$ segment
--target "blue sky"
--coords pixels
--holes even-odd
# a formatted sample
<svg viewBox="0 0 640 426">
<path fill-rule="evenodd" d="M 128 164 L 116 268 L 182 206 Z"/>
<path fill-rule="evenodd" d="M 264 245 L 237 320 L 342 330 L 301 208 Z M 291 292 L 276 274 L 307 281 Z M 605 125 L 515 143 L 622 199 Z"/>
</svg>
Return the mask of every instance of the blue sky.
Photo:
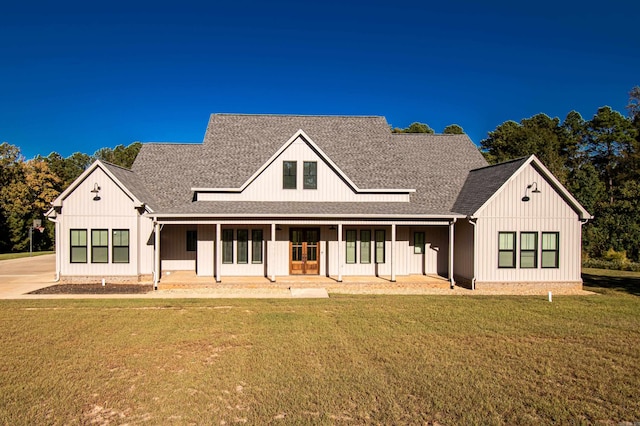
<svg viewBox="0 0 640 426">
<path fill-rule="evenodd" d="M 96 149 L 139 141 L 201 142 L 210 113 L 248 113 L 382 115 L 395 127 L 405 127 L 415 121 L 427 123 L 438 133 L 448 124 L 458 123 L 477 144 L 505 120 L 518 120 L 541 112 L 563 119 L 573 108 L 588 119 L 604 104 L 624 113 L 630 88 L 640 84 L 640 37 L 637 32 L 640 1 L 611 1 L 607 2 L 547 0 L 533 2 L 479 1 L 302 1 L 136 1 L 61 1 L 5 2 L 0 12 L 0 141 L 19 146 L 25 158 L 57 152 L 66 157 L 76 151 L 92 154 Z"/>
</svg>

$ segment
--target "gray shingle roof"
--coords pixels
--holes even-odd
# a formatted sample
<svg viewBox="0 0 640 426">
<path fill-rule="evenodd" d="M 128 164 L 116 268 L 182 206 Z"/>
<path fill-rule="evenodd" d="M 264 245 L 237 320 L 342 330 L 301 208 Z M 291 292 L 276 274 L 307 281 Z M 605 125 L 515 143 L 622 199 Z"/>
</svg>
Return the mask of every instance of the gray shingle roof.
<svg viewBox="0 0 640 426">
<path fill-rule="evenodd" d="M 152 192 L 149 191 L 138 176 L 132 171 L 110 163 L 103 161 L 100 162 L 137 198 L 137 199 L 153 208 L 157 203 Z"/>
<path fill-rule="evenodd" d="M 161 213 L 203 214 L 227 212 L 231 214 L 259 213 L 267 215 L 288 211 L 303 215 L 306 211 L 327 214 L 362 214 L 378 212 L 382 214 L 434 214 L 449 215 L 454 211 L 453 206 L 470 170 L 486 166 L 486 162 L 476 147 L 466 135 L 392 134 L 384 117 L 261 115 L 244 115 L 212 114 L 203 144 L 145 143 L 131 169 L 139 179 L 139 185 L 153 194 L 154 210 Z M 300 129 L 303 130 L 324 153 L 361 189 L 416 189 L 409 203 L 254 203 L 193 201 L 192 187 L 227 188 L 239 188 Z"/>
<path fill-rule="evenodd" d="M 530 157 L 525 157 L 477 169 L 471 170 L 468 177 L 453 206 L 453 211 L 467 215 L 472 215 L 524 164 Z"/>
</svg>

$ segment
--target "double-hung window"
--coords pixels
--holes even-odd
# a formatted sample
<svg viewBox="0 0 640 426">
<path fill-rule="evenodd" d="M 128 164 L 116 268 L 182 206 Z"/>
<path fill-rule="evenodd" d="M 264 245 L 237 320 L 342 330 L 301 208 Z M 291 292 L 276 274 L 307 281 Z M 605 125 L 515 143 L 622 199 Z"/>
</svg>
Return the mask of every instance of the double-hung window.
<svg viewBox="0 0 640 426">
<path fill-rule="evenodd" d="M 297 161 L 283 161 L 283 189 L 297 189 L 296 179 L 297 180 Z"/>
<path fill-rule="evenodd" d="M 499 247 L 498 268 L 516 268 L 516 232 L 499 232 Z"/>
<path fill-rule="evenodd" d="M 537 263 L 538 243 L 537 245 L 538 233 L 536 232 L 520 232 L 520 268 L 537 268 Z"/>
<path fill-rule="evenodd" d="M 222 263 L 228 264 L 233 263 L 233 237 L 234 233 L 233 229 L 223 229 L 222 232 Z"/>
<path fill-rule="evenodd" d="M 357 230 L 346 230 L 346 264 L 352 264 L 356 263 L 356 244 Z"/>
<path fill-rule="evenodd" d="M 129 244 L 130 246 L 129 229 L 114 229 L 112 232 L 112 263 L 129 263 L 129 257 L 130 253 Z"/>
<path fill-rule="evenodd" d="M 425 243 L 425 233 L 423 232 L 415 232 L 414 235 L 414 254 L 422 254 L 424 253 Z"/>
<path fill-rule="evenodd" d="M 70 234 L 70 263 L 87 263 L 87 229 L 71 229 Z"/>
<path fill-rule="evenodd" d="M 385 230 L 375 230 L 375 263 L 385 263 Z"/>
<path fill-rule="evenodd" d="M 371 263 L 371 230 L 360 230 L 360 263 L 367 264 Z"/>
<path fill-rule="evenodd" d="M 108 229 L 92 229 L 91 232 L 91 263 L 108 263 Z"/>
<path fill-rule="evenodd" d="M 542 232 L 541 257 L 541 268 L 559 268 L 559 232 Z"/>
<path fill-rule="evenodd" d="M 317 189 L 317 162 L 313 162 L 305 161 L 303 164 L 303 189 Z"/>
<path fill-rule="evenodd" d="M 248 263 L 248 229 L 237 229 L 237 264 L 244 264 Z"/>
<path fill-rule="evenodd" d="M 263 245 L 263 231 L 260 229 L 252 229 L 252 263 L 257 264 L 261 264 L 263 260 L 263 253 L 262 249 Z"/>
</svg>

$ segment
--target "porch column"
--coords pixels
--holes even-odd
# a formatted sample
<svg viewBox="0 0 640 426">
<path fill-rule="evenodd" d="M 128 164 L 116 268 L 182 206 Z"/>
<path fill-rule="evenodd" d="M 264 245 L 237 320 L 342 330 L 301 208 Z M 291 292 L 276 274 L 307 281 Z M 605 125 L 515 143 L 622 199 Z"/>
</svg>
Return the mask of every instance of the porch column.
<svg viewBox="0 0 640 426">
<path fill-rule="evenodd" d="M 271 283 L 276 281 L 275 271 L 275 267 L 271 259 L 275 259 L 275 255 L 276 233 L 276 224 L 272 222 L 271 227 L 271 243 L 268 250 L 267 257 L 267 268 L 269 272 Z"/>
<path fill-rule="evenodd" d="M 338 277 L 337 281 L 342 282 L 343 259 L 342 238 L 342 225 L 343 224 L 339 223 L 337 228 L 338 252 Z"/>
<path fill-rule="evenodd" d="M 395 282 L 396 280 L 395 267 L 395 255 L 396 249 L 395 251 L 396 239 L 396 224 L 392 222 L 391 229 L 391 244 L 390 248 L 391 254 L 390 252 L 391 274 L 391 282 Z"/>
<path fill-rule="evenodd" d="M 221 254 L 222 256 L 221 249 L 222 248 L 221 241 L 221 224 L 217 222 L 216 226 L 215 249 L 215 278 L 217 284 L 221 282 L 220 274 L 221 264 Z"/>
<path fill-rule="evenodd" d="M 160 255 L 160 235 L 161 227 L 159 223 L 155 221 L 154 226 L 154 289 L 157 290 L 160 279 L 161 268 Z"/>
<path fill-rule="evenodd" d="M 455 284 L 453 273 L 454 267 L 454 225 L 456 221 L 456 218 L 453 218 L 449 225 L 449 255 L 448 270 L 450 285 L 451 289 L 453 289 Z"/>
</svg>

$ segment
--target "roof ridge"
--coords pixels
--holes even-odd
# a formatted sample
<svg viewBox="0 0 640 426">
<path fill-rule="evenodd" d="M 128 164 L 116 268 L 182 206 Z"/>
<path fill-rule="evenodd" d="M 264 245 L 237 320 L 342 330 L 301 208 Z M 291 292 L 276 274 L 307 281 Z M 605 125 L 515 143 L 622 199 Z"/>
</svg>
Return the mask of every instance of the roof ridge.
<svg viewBox="0 0 640 426">
<path fill-rule="evenodd" d="M 405 133 L 397 133 L 393 132 L 390 134 L 394 135 L 411 136 L 441 136 L 452 137 L 469 136 L 465 133 L 461 134 L 457 134 L 435 133 L 421 133 L 417 132 Z"/>
<path fill-rule="evenodd" d="M 334 114 L 297 114 L 275 113 L 211 113 L 211 116 L 237 116 L 260 117 L 299 117 L 338 118 L 386 118 L 382 115 L 356 115 Z"/>
<path fill-rule="evenodd" d="M 528 159 L 531 156 L 524 156 L 518 158 L 505 161 L 499 163 L 491 164 L 481 167 L 473 169 L 470 170 L 470 172 L 474 171 L 481 170 L 498 166 L 501 166 L 509 164 L 514 162 L 521 161 Z"/>
<path fill-rule="evenodd" d="M 141 142 L 143 146 L 148 145 L 199 145 L 203 145 L 203 142 L 168 142 L 155 141 L 151 142 Z"/>
</svg>

